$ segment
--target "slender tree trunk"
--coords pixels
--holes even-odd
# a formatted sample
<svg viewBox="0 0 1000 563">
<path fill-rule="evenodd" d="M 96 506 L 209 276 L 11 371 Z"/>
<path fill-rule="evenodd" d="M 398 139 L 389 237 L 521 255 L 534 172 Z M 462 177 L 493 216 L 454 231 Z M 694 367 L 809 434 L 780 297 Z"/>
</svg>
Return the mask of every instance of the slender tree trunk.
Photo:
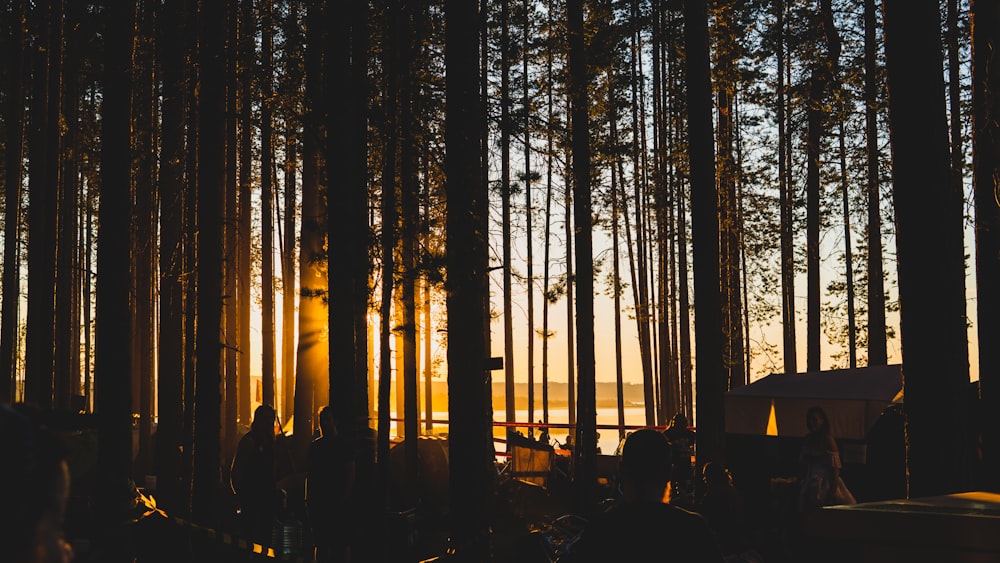
<svg viewBox="0 0 1000 563">
<path fill-rule="evenodd" d="M 500 150 L 501 182 L 500 187 L 502 235 L 502 272 L 505 394 L 506 400 L 506 422 L 515 422 L 515 394 L 512 294 L 511 227 L 510 133 L 511 126 L 510 109 L 510 46 L 509 31 L 510 27 L 509 0 L 501 0 L 500 5 L 501 33 L 500 46 L 501 74 L 500 97 Z M 530 426 L 527 432 L 533 432 Z M 508 428 L 509 433 L 514 429 Z"/>
<path fill-rule="evenodd" d="M 133 191 L 134 196 L 133 223 L 133 328 L 132 332 L 134 379 L 138 393 L 138 450 L 134 468 L 139 475 L 147 474 L 152 460 L 153 394 L 153 332 L 154 312 L 153 301 L 155 290 L 153 279 L 154 271 L 155 242 L 153 238 L 155 215 L 155 187 L 153 183 L 155 152 L 154 138 L 155 130 L 153 69 L 154 59 L 152 48 L 153 16 L 151 6 L 145 5 L 140 10 L 137 28 L 136 53 L 133 59 L 133 145 L 136 149 Z"/>
<path fill-rule="evenodd" d="M 223 286 L 222 257 L 225 143 L 225 70 L 224 47 L 219 30 L 225 27 L 225 12 L 222 3 L 202 2 L 199 17 L 199 56 L 200 76 L 198 90 L 199 131 L 198 138 L 198 218 L 197 316 L 198 320 L 195 406 L 194 465 L 192 501 L 193 515 L 204 525 L 214 528 L 220 522 L 219 496 L 221 377 L 221 311 Z"/>
<path fill-rule="evenodd" d="M 550 334 L 549 327 L 549 307 L 552 301 L 549 288 L 550 276 L 551 224 L 552 214 L 551 208 L 553 193 L 554 127 L 553 114 L 553 49 L 549 47 L 546 51 L 546 111 L 548 127 L 546 127 L 546 181 L 545 204 L 545 222 L 543 258 L 543 281 L 542 362 L 542 398 L 543 422 L 549 424 L 548 377 L 548 358 Z M 546 4 L 547 26 L 549 33 L 549 42 L 553 41 L 552 0 Z"/>
<path fill-rule="evenodd" d="M 633 140 L 632 148 L 634 201 L 636 208 L 636 249 L 633 253 L 633 245 L 626 216 L 626 229 L 633 299 L 635 309 L 637 333 L 639 342 L 643 381 L 645 416 L 646 425 L 655 424 L 656 402 L 653 386 L 652 356 L 650 350 L 649 326 L 646 311 L 647 302 L 645 294 L 645 272 L 642 261 L 643 247 L 641 234 L 642 200 L 641 196 L 645 171 L 645 119 L 640 120 L 640 106 L 644 104 L 639 87 L 644 71 L 641 60 L 641 40 L 640 29 L 637 25 L 635 33 L 630 36 L 631 46 L 630 66 Z M 638 2 L 633 0 L 631 7 L 632 20 L 638 20 Z M 623 204 L 627 209 L 627 199 L 623 197 Z"/>
<path fill-rule="evenodd" d="M 615 360 L 617 415 L 619 440 L 623 440 L 625 436 L 623 377 L 620 302 L 621 288 L 619 246 L 619 215 L 621 211 L 618 198 L 618 178 L 615 165 L 620 163 L 614 158 L 611 167 L 611 193 L 612 215 L 611 221 L 612 231 L 612 260 L 614 323 L 615 345 Z M 617 109 L 614 103 L 614 90 L 610 85 L 614 83 L 613 73 L 609 68 L 608 75 L 608 92 L 609 122 L 612 148 L 617 150 L 618 144 L 617 121 Z"/>
<path fill-rule="evenodd" d="M 66 15 L 66 25 L 70 31 L 66 36 L 66 71 L 64 76 L 62 121 L 65 129 L 60 158 L 62 170 L 60 175 L 57 243 L 56 319 L 55 334 L 56 340 L 55 359 L 55 408 L 67 412 L 72 412 L 73 401 L 79 392 L 79 347 L 73 348 L 74 336 L 79 333 L 78 324 L 74 324 L 76 296 L 75 290 L 79 271 L 75 262 L 78 245 L 77 240 L 77 215 L 79 184 L 78 156 L 80 136 L 79 111 L 79 75 L 76 71 L 80 66 L 81 41 L 75 25 L 80 19 L 80 6 L 74 3 Z"/>
<path fill-rule="evenodd" d="M 256 64 L 255 41 L 256 18 L 251 0 L 242 0 L 240 7 L 239 63 L 237 69 L 237 80 L 239 84 L 238 104 L 239 120 L 239 140 L 238 247 L 237 262 L 238 266 L 237 293 L 238 321 L 238 346 L 239 350 L 237 387 L 238 391 L 238 413 L 240 423 L 248 428 L 251 422 L 251 353 L 250 334 L 251 316 L 251 266 L 252 226 L 251 219 L 253 211 L 251 178 L 253 163 L 253 125 L 252 121 L 253 91 L 253 70 Z"/>
<path fill-rule="evenodd" d="M 876 63 L 877 42 L 876 37 L 876 13 L 875 0 L 865 0 L 865 35 L 864 72 L 865 120 L 867 167 L 867 207 L 868 255 L 867 259 L 868 275 L 868 366 L 886 365 L 887 357 L 884 278 L 883 269 L 881 225 L 878 134 L 877 121 L 877 94 L 879 90 Z"/>
<path fill-rule="evenodd" d="M 720 289 L 719 232 L 715 178 L 710 75 L 707 6 L 699 2 L 686 2 L 684 6 L 684 38 L 688 88 L 687 101 L 688 111 L 694 251 L 695 319 L 697 332 L 696 354 L 699 359 L 697 386 L 698 467 L 709 461 L 720 461 L 725 459 L 723 394 L 725 390 L 725 368 L 722 353 L 722 323 L 720 315 Z"/>
<path fill-rule="evenodd" d="M 273 14 L 272 0 L 262 0 L 260 6 L 261 50 L 260 71 L 257 77 L 261 93 L 260 141 L 261 145 L 261 270 L 262 324 L 261 328 L 262 348 L 262 403 L 275 407 L 275 371 L 276 367 L 275 350 L 274 265 L 273 223 L 274 219 L 274 202 L 273 129 L 272 125 L 273 105 Z"/>
<path fill-rule="evenodd" d="M 16 374 L 19 306 L 20 253 L 18 248 L 23 171 L 24 103 L 23 94 L 25 37 L 24 32 L 25 2 L 17 1 L 12 4 L 9 22 L 11 30 L 8 72 L 7 95 L 4 118 L 6 134 L 4 141 L 5 174 L 4 197 L 4 233 L 2 295 L 2 317 L 0 321 L 0 402 L 12 403 L 15 396 L 15 378 Z"/>
<path fill-rule="evenodd" d="M 528 422 L 534 422 L 535 393 L 534 360 L 535 356 L 534 293 L 533 249 L 534 243 L 532 222 L 533 210 L 531 184 L 533 180 L 531 165 L 531 129 L 530 125 L 531 111 L 529 93 L 529 68 L 531 13 L 531 6 L 528 0 L 523 0 L 524 20 L 522 43 L 522 60 L 523 90 L 522 95 L 524 138 L 524 170 L 525 206 L 527 297 L 527 372 L 528 394 Z"/>
<path fill-rule="evenodd" d="M 183 297 L 182 267 L 183 259 L 183 218 L 184 214 L 183 135 L 184 126 L 182 96 L 184 59 L 181 34 L 174 32 L 184 24 L 179 0 L 171 0 L 163 5 L 157 43 L 162 81 L 161 143 L 159 184 L 158 189 L 161 197 L 159 258 L 160 262 L 159 327 L 157 405 L 158 418 L 156 448 L 157 484 L 158 501 L 169 511 L 180 503 L 180 458 L 178 454 L 182 441 L 184 364 Z M 85 315 L 89 308 L 85 301 Z"/>
<path fill-rule="evenodd" d="M 284 244 L 282 250 L 282 384 L 282 412 L 284 420 L 289 420 L 294 412 L 295 364 L 296 357 L 295 348 L 295 274 L 296 246 L 295 242 L 297 173 L 300 118 L 297 107 L 293 102 L 301 88 L 302 77 L 297 64 L 301 57 L 294 51 L 300 48 L 302 40 L 299 29 L 299 0 L 289 0 L 286 31 L 284 87 L 286 128 L 285 148 L 284 201 Z"/>
<path fill-rule="evenodd" d="M 965 491 L 969 483 L 970 446 L 966 440 L 954 438 L 967 436 L 968 357 L 962 235 L 962 192 L 956 189 L 949 160 L 948 133 L 945 106 L 938 2 L 887 0 L 883 3 L 890 125 L 893 159 L 893 190 L 896 213 L 900 327 L 905 388 L 904 409 L 906 417 L 908 498 Z M 928 230 L 927 224 L 939 226 Z"/>
<path fill-rule="evenodd" d="M 389 454 L 390 446 L 390 393 L 392 380 L 390 338 L 390 331 L 395 270 L 394 250 L 397 220 L 396 201 L 396 182 L 399 126 L 398 117 L 400 36 L 397 32 L 401 15 L 400 0 L 393 0 L 387 8 L 386 39 L 383 53 L 384 83 L 383 120 L 383 150 L 381 188 L 381 204 L 382 226 L 380 240 L 382 255 L 379 331 L 378 446 L 378 461 L 380 506 L 388 509 L 390 480 Z M 334 282 L 331 277 L 331 289 Z"/>
<path fill-rule="evenodd" d="M 574 427 L 577 421 L 576 401 L 577 397 L 576 386 L 577 377 L 575 344 L 574 299 L 576 280 L 573 264 L 574 251 L 573 232 L 574 227 L 572 214 L 573 196 L 573 180 L 567 163 L 567 169 L 564 174 L 564 223 L 566 274 L 566 326 L 567 338 L 567 405 L 569 432 L 570 436 L 575 433 Z M 570 155 L 567 149 L 565 162 L 570 163 Z"/>
<path fill-rule="evenodd" d="M 785 73 L 786 59 L 784 38 L 785 34 L 784 17 L 786 8 L 784 0 L 776 0 L 775 5 L 777 36 L 777 89 L 776 96 L 778 135 L 778 166 L 780 222 L 782 320 L 784 374 L 793 374 L 797 372 L 797 350 L 795 324 L 795 277 L 794 260 L 793 188 L 788 180 L 787 161 L 788 132 L 786 130 Z"/>
<path fill-rule="evenodd" d="M 839 156 L 841 173 L 845 263 L 845 272 L 847 309 L 849 366 L 852 370 L 857 367 L 857 354 L 855 306 L 855 296 L 853 264 L 852 236 L 850 223 L 849 184 L 847 176 L 847 168 L 844 124 L 842 119 L 839 124 Z"/>
<path fill-rule="evenodd" d="M 416 257 L 417 249 L 418 192 L 419 188 L 417 154 L 417 75 L 418 53 L 422 38 L 418 36 L 415 26 L 422 16 L 411 2 L 403 8 L 401 72 L 403 76 L 400 92 L 400 175 L 401 179 L 400 264 L 401 276 L 400 299 L 402 303 L 402 376 L 405 398 L 404 403 L 405 447 L 407 474 L 410 479 L 419 478 L 418 449 L 419 422 L 416 311 L 415 293 L 417 277 Z"/>
<path fill-rule="evenodd" d="M 236 3 L 231 3 L 227 8 L 226 71 L 225 79 L 226 89 L 225 155 L 224 249 L 224 366 L 223 370 L 224 388 L 223 440 L 222 447 L 223 459 L 232 459 L 240 437 L 238 427 L 239 396 L 238 383 L 238 298 L 237 291 L 239 243 L 238 174 L 237 158 L 239 149 L 238 124 L 238 108 L 239 88 L 237 68 L 239 64 L 239 11 Z"/>
</svg>

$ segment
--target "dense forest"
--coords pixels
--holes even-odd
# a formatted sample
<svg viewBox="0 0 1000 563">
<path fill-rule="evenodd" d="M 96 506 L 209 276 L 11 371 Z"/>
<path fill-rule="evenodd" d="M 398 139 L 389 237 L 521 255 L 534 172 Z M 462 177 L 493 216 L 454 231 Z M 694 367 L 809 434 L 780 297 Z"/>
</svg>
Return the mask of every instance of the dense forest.
<svg viewBox="0 0 1000 563">
<path fill-rule="evenodd" d="M 293 457 L 300 463 L 316 429 L 318 408 L 329 404 L 351 432 L 376 429 L 374 504 L 388 503 L 393 422 L 412 472 L 418 465 L 417 435 L 445 430 L 448 434 L 453 547 L 472 562 L 486 559 L 495 473 L 494 420 L 515 421 L 515 381 L 526 383 L 528 420 L 549 422 L 549 382 L 559 381 L 573 431 L 575 500 L 581 508 L 595 503 L 597 381 L 614 377 L 621 429 L 629 356 L 640 371 L 646 425 L 663 425 L 679 411 L 698 427 L 698 463 L 726 459 L 723 393 L 766 374 L 903 363 L 909 495 L 943 494 L 968 488 L 974 445 L 953 437 L 980 428 L 985 475 L 1000 476 L 1000 408 L 997 286 L 1000 281 L 999 145 L 992 65 L 1000 15 L 993 3 L 955 0 L 715 0 L 339 0 L 118 1 L 0 0 L 0 175 L 3 233 L 0 333 L 0 401 L 32 403 L 42 410 L 95 416 L 100 440 L 95 500 L 107 522 L 115 519 L 131 480 L 156 472 L 160 506 L 211 527 L 218 522 L 220 479 L 257 403 L 272 404 L 291 435 Z M 981 416 L 964 407 L 970 379 L 970 334 L 976 342 Z M 432 383 L 447 380 L 447 405 L 433 404 Z M 614 357 L 597 358 L 595 341 L 614 342 Z M 491 404 L 493 380 L 505 385 L 505 404 Z M 612 319 L 595 313 L 595 304 L 611 300 Z M 447 410 L 449 423 L 434 422 L 433 412 Z"/>
</svg>

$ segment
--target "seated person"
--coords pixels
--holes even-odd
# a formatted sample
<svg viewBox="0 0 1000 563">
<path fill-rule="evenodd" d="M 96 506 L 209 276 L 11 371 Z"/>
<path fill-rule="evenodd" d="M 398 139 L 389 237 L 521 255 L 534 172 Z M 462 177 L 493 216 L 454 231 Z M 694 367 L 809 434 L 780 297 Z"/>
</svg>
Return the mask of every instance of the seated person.
<svg viewBox="0 0 1000 563">
<path fill-rule="evenodd" d="M 3 552 L 0 560 L 16 563 L 67 563 L 73 559 L 72 549 L 64 539 L 63 522 L 69 490 L 69 474 L 63 448 L 56 438 L 32 421 L 29 416 L 8 405 L 0 403 L 0 449 L 3 453 L 3 460 L 0 465 L 0 542 Z"/>
<path fill-rule="evenodd" d="M 576 547 L 574 561 L 596 562 L 617 561 L 650 561 L 650 554 L 662 554 L 663 560 L 697 563 L 705 562 L 720 563 L 724 561 L 718 540 L 706 520 L 697 514 L 664 502 L 672 467 L 670 445 L 663 433 L 653 429 L 641 429 L 630 434 L 624 444 L 621 459 L 621 469 L 623 500 L 607 511 L 599 514 L 586 526 Z"/>
</svg>

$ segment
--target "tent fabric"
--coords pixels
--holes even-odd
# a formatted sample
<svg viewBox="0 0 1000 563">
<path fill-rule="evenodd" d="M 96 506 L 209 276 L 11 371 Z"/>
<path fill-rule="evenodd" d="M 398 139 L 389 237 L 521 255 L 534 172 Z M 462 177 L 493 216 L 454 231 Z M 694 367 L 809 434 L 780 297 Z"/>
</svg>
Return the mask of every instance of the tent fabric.
<svg viewBox="0 0 1000 563">
<path fill-rule="evenodd" d="M 792 375 L 778 374 L 769 375 L 750 384 L 727 392 L 725 398 L 726 433 L 765 435 L 772 402 L 779 436 L 803 436 L 806 432 L 805 413 L 813 405 L 822 407 L 827 414 L 834 434 L 838 438 L 863 440 L 884 409 L 895 401 L 901 400 L 902 380 L 901 365 L 895 365 L 801 373 Z"/>
</svg>

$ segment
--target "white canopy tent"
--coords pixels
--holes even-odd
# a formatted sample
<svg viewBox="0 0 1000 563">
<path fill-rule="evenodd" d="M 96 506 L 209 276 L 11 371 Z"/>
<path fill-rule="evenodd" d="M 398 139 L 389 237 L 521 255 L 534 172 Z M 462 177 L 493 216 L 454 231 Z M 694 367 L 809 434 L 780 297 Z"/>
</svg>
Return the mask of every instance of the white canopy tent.
<svg viewBox="0 0 1000 563">
<path fill-rule="evenodd" d="M 852 440 L 864 440 L 884 409 L 894 403 L 902 402 L 902 377 L 901 364 L 884 366 L 800 373 L 791 375 L 779 374 L 769 375 L 750 384 L 727 392 L 724 399 L 726 433 L 738 434 L 800 437 L 806 434 L 805 413 L 812 406 L 820 406 L 827 413 L 833 434 L 839 439 Z"/>
</svg>

